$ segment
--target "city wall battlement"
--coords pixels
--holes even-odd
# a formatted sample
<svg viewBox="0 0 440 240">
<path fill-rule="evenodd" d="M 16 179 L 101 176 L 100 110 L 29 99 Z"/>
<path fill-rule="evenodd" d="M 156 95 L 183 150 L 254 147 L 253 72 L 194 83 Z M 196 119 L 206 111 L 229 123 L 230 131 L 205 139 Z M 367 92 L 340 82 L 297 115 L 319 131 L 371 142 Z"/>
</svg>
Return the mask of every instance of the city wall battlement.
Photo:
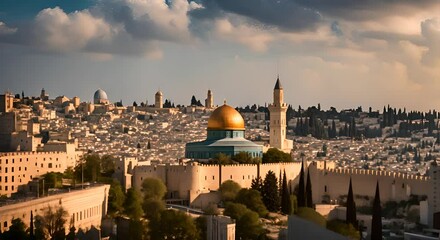
<svg viewBox="0 0 440 240">
<path fill-rule="evenodd" d="M 67 152 L 59 151 L 48 151 L 42 152 L 32 151 L 28 151 L 26 152 L 8 152 L 0 153 L 0 157 L 9 156 L 18 156 L 35 155 L 41 155 L 58 154 L 64 154 Z"/>
<path fill-rule="evenodd" d="M 427 181 L 431 178 L 427 176 L 420 176 L 413 174 L 409 174 L 397 172 L 385 171 L 377 170 L 355 169 L 328 169 L 324 171 L 322 171 L 322 174 L 327 174 L 329 173 L 351 175 L 359 175 L 380 176 L 391 177 L 395 178 L 413 180 Z"/>
</svg>

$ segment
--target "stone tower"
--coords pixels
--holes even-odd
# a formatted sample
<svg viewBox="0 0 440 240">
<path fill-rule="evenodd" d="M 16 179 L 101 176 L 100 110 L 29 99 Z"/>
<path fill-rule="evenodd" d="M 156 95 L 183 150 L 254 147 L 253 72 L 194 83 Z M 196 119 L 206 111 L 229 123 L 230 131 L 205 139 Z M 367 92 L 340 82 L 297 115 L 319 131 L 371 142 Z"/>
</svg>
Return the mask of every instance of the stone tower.
<svg viewBox="0 0 440 240">
<path fill-rule="evenodd" d="M 208 108 L 212 108 L 214 107 L 213 102 L 213 96 L 211 90 L 208 90 L 207 97 L 207 99 L 205 101 L 205 107 Z"/>
<path fill-rule="evenodd" d="M 270 146 L 285 151 L 290 146 L 286 146 L 286 112 L 288 107 L 285 102 L 284 104 L 283 89 L 278 76 L 274 89 L 273 96 L 273 103 L 269 105 L 270 117 Z"/>
<path fill-rule="evenodd" d="M 155 103 L 154 107 L 157 108 L 163 108 L 163 98 L 162 100 L 163 95 L 161 91 L 159 90 L 155 95 Z"/>
</svg>

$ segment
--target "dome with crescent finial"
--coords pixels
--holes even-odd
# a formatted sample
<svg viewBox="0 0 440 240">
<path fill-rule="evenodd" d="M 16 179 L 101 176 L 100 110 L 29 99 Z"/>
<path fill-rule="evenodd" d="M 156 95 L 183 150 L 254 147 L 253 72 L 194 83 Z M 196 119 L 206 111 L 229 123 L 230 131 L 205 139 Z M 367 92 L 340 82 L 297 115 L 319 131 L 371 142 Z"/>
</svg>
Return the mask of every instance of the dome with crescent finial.
<svg viewBox="0 0 440 240">
<path fill-rule="evenodd" d="M 240 113 L 232 107 L 228 105 L 224 104 L 224 105 L 214 110 L 210 117 L 208 121 L 208 130 L 245 130 L 245 127 L 244 120 Z"/>
</svg>

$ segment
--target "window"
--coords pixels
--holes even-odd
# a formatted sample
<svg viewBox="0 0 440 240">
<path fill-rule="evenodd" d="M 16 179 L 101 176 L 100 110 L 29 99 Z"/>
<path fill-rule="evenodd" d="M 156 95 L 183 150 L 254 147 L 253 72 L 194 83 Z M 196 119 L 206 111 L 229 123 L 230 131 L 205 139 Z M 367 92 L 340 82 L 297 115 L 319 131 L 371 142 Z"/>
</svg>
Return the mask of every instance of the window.
<svg viewBox="0 0 440 240">
<path fill-rule="evenodd" d="M 212 176 L 212 179 L 215 180 L 215 176 Z"/>
<path fill-rule="evenodd" d="M 5 173 L 8 173 L 8 169 L 9 168 L 5 167 Z"/>
<path fill-rule="evenodd" d="M 49 163 L 48 166 L 48 168 L 52 168 L 52 163 Z"/>
<path fill-rule="evenodd" d="M 12 182 L 14 182 L 14 177 L 16 176 L 12 176 Z"/>
<path fill-rule="evenodd" d="M 14 167 L 13 168 L 12 166 L 11 171 L 14 172 Z"/>
<path fill-rule="evenodd" d="M 8 224 L 7 225 L 7 221 L 5 221 L 3 225 L 3 227 L 5 227 L 6 228 Z"/>
</svg>

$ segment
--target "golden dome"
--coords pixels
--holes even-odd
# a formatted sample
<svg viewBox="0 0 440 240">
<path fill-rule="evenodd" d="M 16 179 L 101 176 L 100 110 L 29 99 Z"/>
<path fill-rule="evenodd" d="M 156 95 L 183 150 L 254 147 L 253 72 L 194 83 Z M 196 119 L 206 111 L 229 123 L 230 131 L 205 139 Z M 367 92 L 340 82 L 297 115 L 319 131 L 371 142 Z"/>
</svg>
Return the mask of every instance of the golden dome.
<svg viewBox="0 0 440 240">
<path fill-rule="evenodd" d="M 232 107 L 225 104 L 224 105 L 214 110 L 210 117 L 208 121 L 208 130 L 245 130 L 244 124 L 244 120 L 240 113 Z"/>
</svg>

